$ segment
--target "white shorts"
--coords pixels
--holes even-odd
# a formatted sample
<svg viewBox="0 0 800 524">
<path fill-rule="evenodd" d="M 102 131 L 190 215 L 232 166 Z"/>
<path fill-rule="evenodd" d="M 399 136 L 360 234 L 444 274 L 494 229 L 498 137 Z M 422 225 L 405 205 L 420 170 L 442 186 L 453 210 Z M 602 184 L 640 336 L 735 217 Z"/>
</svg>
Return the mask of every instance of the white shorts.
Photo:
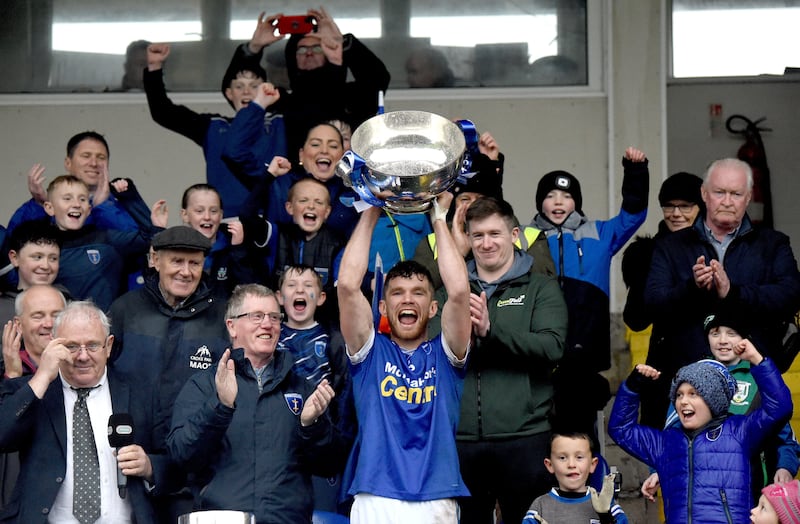
<svg viewBox="0 0 800 524">
<path fill-rule="evenodd" d="M 351 511 L 350 520 L 351 524 L 406 524 L 410 523 L 419 524 L 457 524 L 459 520 L 458 506 L 455 499 L 440 499 L 428 501 L 407 501 L 377 496 L 365 493 L 356 494 Z"/>
</svg>

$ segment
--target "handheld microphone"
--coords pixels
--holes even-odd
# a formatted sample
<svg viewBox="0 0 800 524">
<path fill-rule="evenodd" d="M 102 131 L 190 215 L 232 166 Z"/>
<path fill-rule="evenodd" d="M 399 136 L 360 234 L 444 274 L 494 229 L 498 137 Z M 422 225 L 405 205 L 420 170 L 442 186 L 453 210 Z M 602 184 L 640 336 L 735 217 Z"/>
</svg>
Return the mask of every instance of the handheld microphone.
<svg viewBox="0 0 800 524">
<path fill-rule="evenodd" d="M 134 422 L 130 414 L 124 413 L 114 413 L 109 417 L 108 426 L 108 435 L 109 445 L 117 450 L 122 447 L 134 444 Z M 127 476 L 123 474 L 121 469 L 117 467 L 117 481 L 120 498 L 125 498 L 127 490 Z"/>
</svg>

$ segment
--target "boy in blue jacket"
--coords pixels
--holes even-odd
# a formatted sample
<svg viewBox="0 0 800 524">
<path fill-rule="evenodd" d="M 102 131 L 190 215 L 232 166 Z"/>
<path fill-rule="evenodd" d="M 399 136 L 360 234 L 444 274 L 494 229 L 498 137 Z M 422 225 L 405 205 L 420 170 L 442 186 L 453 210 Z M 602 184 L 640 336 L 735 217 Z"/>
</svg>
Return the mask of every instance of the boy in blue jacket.
<svg viewBox="0 0 800 524">
<path fill-rule="evenodd" d="M 74 300 L 92 300 L 102 310 L 108 310 L 112 301 L 124 292 L 124 261 L 147 253 L 152 236 L 163 228 L 165 221 L 163 201 L 154 207 L 151 217 L 152 223 L 141 223 L 139 230 L 125 231 L 102 229 L 86 222 L 91 212 L 89 190 L 85 183 L 73 175 L 62 175 L 54 179 L 47 188 L 47 199 L 44 204 L 45 212 L 50 216 L 61 233 L 63 241 L 61 250 L 58 274 L 54 284 L 64 286 Z"/>
<path fill-rule="evenodd" d="M 202 148 L 206 164 L 206 181 L 218 189 L 225 204 L 225 217 L 237 217 L 241 206 L 273 157 L 277 155 L 286 156 L 286 140 L 282 116 L 274 114 L 264 115 L 264 111 L 252 103 L 258 92 L 265 89 L 271 93 L 270 104 L 278 99 L 280 95 L 270 84 L 265 84 L 266 73 L 259 63 L 260 57 L 240 57 L 231 62 L 222 80 L 221 90 L 227 101 L 237 113 L 256 115 L 259 120 L 258 130 L 244 146 L 260 169 L 257 173 L 243 173 L 238 169 L 231 169 L 223 154 L 228 142 L 234 139 L 234 119 L 217 114 L 198 113 L 184 106 L 173 103 L 168 96 L 164 81 L 163 65 L 170 53 L 170 45 L 161 43 L 148 45 L 147 56 L 147 68 L 143 73 L 143 81 L 151 116 L 155 122 L 190 139 Z"/>
<path fill-rule="evenodd" d="M 598 373 L 610 367 L 609 273 L 612 258 L 634 234 L 646 218 L 649 183 L 648 161 L 643 151 L 629 146 L 623 158 L 622 204 L 618 215 L 607 220 L 592 220 L 583 215 L 580 183 L 576 177 L 565 171 L 553 171 L 543 176 L 537 187 L 536 202 L 538 213 L 531 224 L 546 234 L 557 276 L 568 307 L 569 325 L 564 356 L 553 376 L 554 394 L 555 427 L 597 436 L 595 425 L 597 411 L 602 410 L 611 397 L 608 381 Z M 583 388 L 575 388 L 574 384 L 583 384 Z"/>
<path fill-rule="evenodd" d="M 761 402 L 758 387 L 750 370 L 750 363 L 741 359 L 734 348 L 745 339 L 750 331 L 748 322 L 739 311 L 725 306 L 705 319 L 704 326 L 708 339 L 711 353 L 715 360 L 725 365 L 736 383 L 737 388 L 728 410 L 730 414 L 745 415 L 757 408 Z M 791 425 L 787 423 L 769 434 L 752 460 L 753 496 L 756 501 L 762 488 L 773 482 L 790 482 L 798 472 L 800 448 L 795 438 Z M 659 484 L 658 475 L 654 473 L 643 484 L 642 493 L 652 501 Z M 670 406 L 665 427 L 679 427 L 680 421 L 674 406 Z"/>
<path fill-rule="evenodd" d="M 733 349 L 741 359 L 750 363 L 752 373 L 761 393 L 761 406 L 747 415 L 728 415 L 729 406 L 738 386 L 724 364 L 713 360 L 703 360 L 681 368 L 673 381 L 670 398 L 678 414 L 680 427 L 661 430 L 640 425 L 637 421 L 640 390 L 645 380 L 658 378 L 660 372 L 650 366 L 639 364 L 618 391 L 609 422 L 609 434 L 625 451 L 655 469 L 661 479 L 666 523 L 701 522 L 705 524 L 746 522 L 752 505 L 750 459 L 762 443 L 764 437 L 788 420 L 792 412 L 791 395 L 774 363 L 761 355 L 748 340 L 744 339 Z"/>
</svg>

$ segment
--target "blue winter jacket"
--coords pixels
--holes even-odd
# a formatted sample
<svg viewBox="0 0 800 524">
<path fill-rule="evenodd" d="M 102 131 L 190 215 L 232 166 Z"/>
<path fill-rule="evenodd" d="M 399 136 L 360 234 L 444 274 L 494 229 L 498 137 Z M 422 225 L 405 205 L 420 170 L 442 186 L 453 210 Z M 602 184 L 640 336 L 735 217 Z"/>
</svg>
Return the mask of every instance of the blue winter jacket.
<svg viewBox="0 0 800 524">
<path fill-rule="evenodd" d="M 765 359 L 751 370 L 762 396 L 762 406 L 746 416 L 731 415 L 721 421 L 713 422 L 691 435 L 681 428 L 661 430 L 637 424 L 639 396 L 629 388 L 627 383 L 621 384 L 609 420 L 609 436 L 627 452 L 655 469 L 659 473 L 667 524 L 690 524 L 741 523 L 749 521 L 749 512 L 754 504 L 751 498 L 751 477 L 750 458 L 760 445 L 763 438 L 787 421 L 792 412 L 791 394 L 771 359 Z"/>
<path fill-rule="evenodd" d="M 569 314 L 569 327 L 563 363 L 596 371 L 610 369 L 610 357 L 609 276 L 612 258 L 634 234 L 646 219 L 649 176 L 647 162 L 634 162 L 623 160 L 624 171 L 621 208 L 618 215 L 608 220 L 590 220 L 577 210 L 570 214 L 562 224 L 556 226 L 541 213 L 537 214 L 531 225 L 543 231 L 547 236 L 551 254 L 556 267 L 556 273 L 567 303 Z"/>
<path fill-rule="evenodd" d="M 224 212 L 226 217 L 238 216 L 240 207 L 257 180 L 256 175 L 263 175 L 266 171 L 266 167 L 275 155 L 286 156 L 286 140 L 282 116 L 276 116 L 265 120 L 263 111 L 254 103 L 238 111 L 251 114 L 261 112 L 257 135 L 251 136 L 248 142 L 240 144 L 252 153 L 252 158 L 262 169 L 256 173 L 246 172 L 240 169 L 232 170 L 223 158 L 223 151 L 230 140 L 241 140 L 240 135 L 232 137 L 231 132 L 235 130 L 236 120 L 216 114 L 197 113 L 184 106 L 174 104 L 168 97 L 164 84 L 162 70 L 144 72 L 144 84 L 151 115 L 154 121 L 166 128 L 183 135 L 202 147 L 206 163 L 206 181 L 218 190 L 224 205 Z"/>
<path fill-rule="evenodd" d="M 107 200 L 98 206 L 92 208 L 91 216 L 87 219 L 87 224 L 93 224 L 102 229 L 111 229 L 124 231 L 135 230 L 139 228 L 137 221 L 133 219 L 126 208 L 118 205 L 114 195 L 110 195 Z M 21 223 L 26 221 L 44 219 L 48 217 L 42 205 L 38 204 L 34 199 L 29 199 L 17 209 L 9 221 L 7 229 L 9 233 Z M 150 209 L 142 202 L 147 215 L 149 221 Z M 131 202 L 133 206 L 140 205 L 136 202 Z"/>
</svg>

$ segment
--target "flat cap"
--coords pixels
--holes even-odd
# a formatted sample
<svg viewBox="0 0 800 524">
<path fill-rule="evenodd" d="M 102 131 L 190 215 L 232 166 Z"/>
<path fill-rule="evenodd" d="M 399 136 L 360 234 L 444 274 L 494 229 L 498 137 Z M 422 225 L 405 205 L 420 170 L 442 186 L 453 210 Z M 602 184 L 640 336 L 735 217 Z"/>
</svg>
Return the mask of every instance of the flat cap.
<svg viewBox="0 0 800 524">
<path fill-rule="evenodd" d="M 171 227 L 155 235 L 152 241 L 152 246 L 153 250 L 157 251 L 165 249 L 190 250 L 202 251 L 205 255 L 211 249 L 212 245 L 211 241 L 199 232 L 189 226 L 177 226 Z"/>
</svg>

